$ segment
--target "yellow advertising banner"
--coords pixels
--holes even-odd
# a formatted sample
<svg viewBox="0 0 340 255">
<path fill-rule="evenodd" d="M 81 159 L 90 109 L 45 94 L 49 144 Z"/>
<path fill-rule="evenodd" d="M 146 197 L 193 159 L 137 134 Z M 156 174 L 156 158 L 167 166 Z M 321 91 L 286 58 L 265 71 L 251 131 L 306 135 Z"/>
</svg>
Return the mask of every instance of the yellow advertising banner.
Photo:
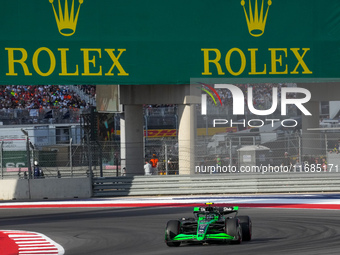
<svg viewBox="0 0 340 255">
<path fill-rule="evenodd" d="M 149 129 L 148 131 L 144 130 L 144 136 L 150 138 L 173 137 L 177 137 L 177 130 L 175 129 Z M 197 136 L 212 136 L 216 134 L 221 133 L 237 132 L 237 127 L 219 127 L 217 128 L 207 128 L 209 129 L 203 128 L 197 128 Z M 120 135 L 120 130 L 117 130 L 116 135 Z"/>
</svg>

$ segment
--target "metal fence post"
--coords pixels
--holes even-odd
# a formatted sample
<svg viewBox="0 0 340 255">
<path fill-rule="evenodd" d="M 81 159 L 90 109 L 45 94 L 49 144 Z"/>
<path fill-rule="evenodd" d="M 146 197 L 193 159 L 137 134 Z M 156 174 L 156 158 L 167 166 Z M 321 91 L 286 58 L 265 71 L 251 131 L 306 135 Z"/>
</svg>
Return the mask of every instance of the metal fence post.
<svg viewBox="0 0 340 255">
<path fill-rule="evenodd" d="M 3 143 L 5 142 L 1 141 L 0 147 L 1 159 L 1 163 L 0 161 L 1 167 L 1 179 L 3 179 Z"/>
<path fill-rule="evenodd" d="M 298 144 L 299 148 L 298 147 L 299 152 L 299 163 L 302 164 L 302 146 L 301 148 L 302 140 L 301 142 L 302 137 L 301 134 L 299 134 L 298 139 L 299 146 Z"/>
<path fill-rule="evenodd" d="M 166 175 L 168 175 L 168 153 L 167 146 L 166 142 L 164 143 L 165 147 L 164 145 L 165 155 L 165 165 L 166 167 L 165 166 L 166 171 Z"/>
<path fill-rule="evenodd" d="M 30 137 L 26 136 L 26 143 L 27 159 L 28 169 L 29 179 L 33 178 L 32 177 L 32 173 L 31 162 L 30 157 L 31 157 L 30 153 L 29 138 Z"/>
<path fill-rule="evenodd" d="M 73 177 L 73 164 L 72 160 L 73 162 L 72 157 L 72 138 L 70 138 L 69 149 L 69 159 L 70 163 L 71 177 Z"/>
<path fill-rule="evenodd" d="M 28 176 L 29 174 L 28 179 L 31 179 L 32 177 L 32 170 L 30 158 L 31 154 L 30 156 L 30 148 L 29 135 L 27 131 L 23 129 L 21 129 L 21 132 L 25 135 L 26 141 L 26 146 L 27 158 Z"/>
<path fill-rule="evenodd" d="M 92 150 L 91 146 L 92 148 L 92 143 L 91 143 L 89 138 L 89 134 L 87 134 L 88 153 L 88 157 L 89 163 L 88 161 L 89 170 L 90 178 L 93 178 L 92 163 L 92 156 L 91 152 Z"/>
<path fill-rule="evenodd" d="M 327 157 L 328 149 L 328 143 L 327 138 L 328 140 L 327 134 L 326 132 L 324 136 L 325 142 L 325 154 Z"/>
<path fill-rule="evenodd" d="M 115 152 L 115 157 L 114 155 L 115 160 L 116 170 L 116 177 L 118 177 L 118 171 L 119 163 L 118 154 L 119 153 Z M 122 170 L 121 168 L 121 172 L 122 174 Z"/>
<path fill-rule="evenodd" d="M 97 141 L 96 142 L 96 143 L 99 149 L 98 152 L 99 150 L 99 157 L 100 173 L 100 177 L 103 177 L 103 164 L 102 160 L 103 156 L 101 144 Z"/>
</svg>

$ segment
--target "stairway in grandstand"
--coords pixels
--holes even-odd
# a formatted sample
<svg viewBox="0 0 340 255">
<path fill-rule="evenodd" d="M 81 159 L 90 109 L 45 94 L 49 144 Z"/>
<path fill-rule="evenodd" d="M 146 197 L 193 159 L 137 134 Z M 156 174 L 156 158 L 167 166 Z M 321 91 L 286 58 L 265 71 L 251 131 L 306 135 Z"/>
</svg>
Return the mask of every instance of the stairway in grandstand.
<svg viewBox="0 0 340 255">
<path fill-rule="evenodd" d="M 72 88 L 71 89 L 77 93 L 75 94 L 78 94 L 79 95 L 81 99 L 85 100 L 85 102 L 86 102 L 92 105 L 92 106 L 96 106 L 96 99 L 87 94 L 82 90 L 81 90 L 80 86 L 76 85 L 72 85 Z"/>
</svg>

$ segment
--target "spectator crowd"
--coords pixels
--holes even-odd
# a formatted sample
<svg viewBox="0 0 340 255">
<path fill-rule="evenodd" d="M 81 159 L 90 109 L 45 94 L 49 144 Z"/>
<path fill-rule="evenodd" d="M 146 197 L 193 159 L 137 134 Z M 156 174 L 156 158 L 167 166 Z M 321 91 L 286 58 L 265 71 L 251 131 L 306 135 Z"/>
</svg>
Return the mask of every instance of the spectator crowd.
<svg viewBox="0 0 340 255">
<path fill-rule="evenodd" d="M 50 85 L 38 85 L 34 86 L 26 85 L 2 85 L 0 88 L 0 110 L 3 109 L 59 109 L 64 108 L 73 109 L 80 108 L 78 109 L 88 108 L 90 105 L 83 99 L 72 90 L 72 86 Z M 81 88 L 84 92 L 90 95 L 95 95 L 95 86 L 87 85 L 83 85 Z"/>
</svg>

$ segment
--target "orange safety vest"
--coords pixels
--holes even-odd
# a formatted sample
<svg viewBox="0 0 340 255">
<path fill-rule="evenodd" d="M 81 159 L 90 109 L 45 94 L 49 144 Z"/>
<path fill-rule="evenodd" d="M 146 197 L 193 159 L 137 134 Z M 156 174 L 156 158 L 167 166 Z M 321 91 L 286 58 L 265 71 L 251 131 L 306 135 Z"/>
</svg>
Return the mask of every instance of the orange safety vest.
<svg viewBox="0 0 340 255">
<path fill-rule="evenodd" d="M 153 168 L 157 167 L 158 159 L 156 158 L 152 158 L 150 161 L 152 165 Z"/>
</svg>

